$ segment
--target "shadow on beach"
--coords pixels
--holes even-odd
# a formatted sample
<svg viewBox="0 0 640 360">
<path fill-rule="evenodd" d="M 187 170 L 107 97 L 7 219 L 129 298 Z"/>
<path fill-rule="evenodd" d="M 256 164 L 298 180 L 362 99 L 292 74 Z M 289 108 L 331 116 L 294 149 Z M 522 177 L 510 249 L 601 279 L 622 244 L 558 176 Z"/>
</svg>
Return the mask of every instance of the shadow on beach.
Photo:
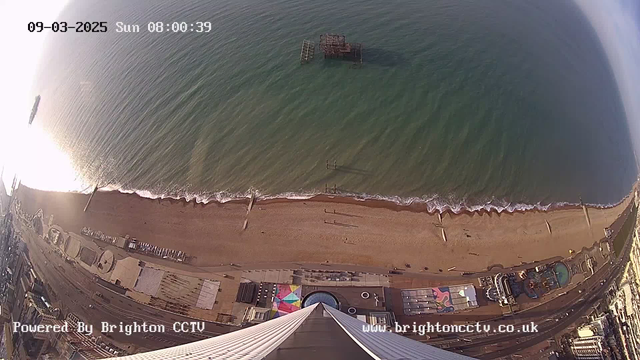
<svg viewBox="0 0 640 360">
<path fill-rule="evenodd" d="M 343 223 L 337 222 L 332 222 L 334 223 L 330 223 L 330 224 L 338 226 L 346 227 L 350 227 L 357 228 L 358 226 L 356 225 Z"/>
<path fill-rule="evenodd" d="M 324 223 L 326 224 L 338 226 L 345 227 L 350 227 L 355 228 L 359 227 L 357 225 L 349 224 L 333 221 L 326 221 L 325 219 Z"/>
<path fill-rule="evenodd" d="M 349 217 L 362 218 L 362 216 L 353 214 L 349 214 L 340 212 L 336 212 L 333 214 L 337 215 Z"/>
<path fill-rule="evenodd" d="M 354 214 L 350 214 L 341 212 L 338 212 L 334 210 L 332 211 L 327 211 L 325 208 L 324 211 L 326 214 L 330 214 L 342 216 L 358 218 L 362 218 L 362 216 Z"/>
</svg>

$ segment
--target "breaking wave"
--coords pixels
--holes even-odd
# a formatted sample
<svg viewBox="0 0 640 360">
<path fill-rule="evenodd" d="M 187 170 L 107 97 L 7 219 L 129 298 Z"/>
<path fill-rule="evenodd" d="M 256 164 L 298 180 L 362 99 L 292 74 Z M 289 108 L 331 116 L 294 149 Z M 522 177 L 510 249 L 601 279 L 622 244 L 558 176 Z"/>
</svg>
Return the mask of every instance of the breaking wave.
<svg viewBox="0 0 640 360">
<path fill-rule="evenodd" d="M 215 203 L 225 203 L 235 201 L 244 201 L 254 196 L 258 200 L 307 200 L 319 197 L 345 198 L 363 202 L 370 201 L 388 202 L 402 207 L 417 206 L 426 206 L 426 211 L 430 213 L 438 212 L 443 213 L 486 212 L 509 213 L 529 211 L 548 211 L 561 208 L 580 206 L 580 203 L 556 202 L 545 204 L 539 202 L 534 204 L 520 203 L 515 203 L 504 200 L 494 199 L 488 201 L 476 203 L 465 200 L 456 200 L 451 197 L 447 198 L 437 195 L 418 197 L 409 197 L 374 195 L 359 193 L 343 193 L 335 194 L 316 191 L 302 192 L 287 192 L 275 194 L 265 194 L 256 189 L 249 189 L 243 192 L 235 192 L 223 191 L 211 193 L 193 193 L 176 191 L 171 193 L 156 193 L 148 190 L 128 189 L 110 185 L 100 189 L 100 191 L 116 191 L 126 194 L 135 194 L 141 197 L 151 199 L 164 199 L 183 200 L 189 202 L 193 201 L 200 204 Z M 607 208 L 616 206 L 625 200 L 621 199 L 618 203 L 600 204 L 585 203 L 588 207 L 599 208 Z"/>
</svg>

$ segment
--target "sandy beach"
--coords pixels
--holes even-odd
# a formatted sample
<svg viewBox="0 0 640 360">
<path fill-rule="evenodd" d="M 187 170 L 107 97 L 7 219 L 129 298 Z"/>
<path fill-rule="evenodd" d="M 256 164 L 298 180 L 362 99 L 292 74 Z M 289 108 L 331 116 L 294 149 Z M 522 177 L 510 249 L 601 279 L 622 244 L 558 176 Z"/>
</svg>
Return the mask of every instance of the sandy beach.
<svg viewBox="0 0 640 360">
<path fill-rule="evenodd" d="M 196 257 L 192 265 L 204 267 L 230 263 L 245 264 L 284 262 L 323 262 L 353 264 L 390 268 L 395 267 L 404 268 L 408 263 L 415 272 L 428 266 L 430 273 L 456 266 L 456 271 L 481 271 L 498 264 L 506 267 L 534 261 L 569 255 L 569 248 L 578 251 L 603 238 L 603 229 L 612 223 L 630 202 L 630 196 L 615 207 L 603 209 L 589 208 L 589 215 L 592 229 L 588 226 L 582 209 L 576 207 L 545 211 L 507 213 L 443 214 L 441 224 L 436 214 L 429 214 L 418 206 L 405 207 L 383 202 L 361 202 L 351 199 L 323 196 L 308 200 L 277 200 L 257 201 L 247 217 L 247 201 L 241 202 L 199 204 L 176 200 L 154 200 L 117 192 L 97 192 L 87 213 L 82 211 L 90 195 L 39 191 L 22 186 L 17 193 L 23 209 L 32 214 L 42 207 L 46 222 L 52 214 L 55 222 L 67 231 L 79 232 L 84 225 L 111 235 L 128 235 L 155 245 L 181 250 Z M 442 227 L 446 231 L 447 242 L 442 239 Z M 248 218 L 248 227 L 242 231 L 244 221 Z M 550 235 L 545 220 L 553 230 Z"/>
</svg>

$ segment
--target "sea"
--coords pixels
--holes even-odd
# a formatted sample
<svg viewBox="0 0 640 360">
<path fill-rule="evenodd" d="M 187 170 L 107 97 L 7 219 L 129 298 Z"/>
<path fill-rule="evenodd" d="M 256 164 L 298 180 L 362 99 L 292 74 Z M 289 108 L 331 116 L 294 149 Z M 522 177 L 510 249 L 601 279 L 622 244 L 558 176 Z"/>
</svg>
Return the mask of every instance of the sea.
<svg viewBox="0 0 640 360">
<path fill-rule="evenodd" d="M 384 199 L 401 204 L 424 202 L 429 209 L 490 209 L 512 211 L 575 203 L 614 205 L 628 193 L 638 173 L 624 110 L 611 68 L 593 28 L 572 1 L 383 0 L 135 0 L 72 0 L 58 18 L 60 22 L 107 22 L 106 33 L 51 33 L 47 39 L 32 92 L 42 96 L 36 123 L 71 157 L 75 170 L 88 184 L 149 197 L 168 197 L 223 202 L 255 194 L 262 198 L 305 198 L 337 189 L 339 196 Z M 319 48 L 311 63 L 300 65 L 301 44 L 305 38 L 317 44 L 324 33 L 345 34 L 347 42 L 363 43 L 363 64 L 323 58 Z M 139 26 L 139 32 L 117 32 L 118 24 Z"/>
</svg>

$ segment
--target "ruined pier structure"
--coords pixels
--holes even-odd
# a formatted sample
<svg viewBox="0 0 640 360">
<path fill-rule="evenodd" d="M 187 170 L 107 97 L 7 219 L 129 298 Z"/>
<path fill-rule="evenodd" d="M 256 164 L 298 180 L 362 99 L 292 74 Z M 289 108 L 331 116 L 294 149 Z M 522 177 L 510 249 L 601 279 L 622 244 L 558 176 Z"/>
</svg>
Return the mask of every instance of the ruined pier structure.
<svg viewBox="0 0 640 360">
<path fill-rule="evenodd" d="M 324 34 L 320 36 L 320 48 L 324 54 L 324 58 L 335 58 L 355 61 L 361 63 L 362 63 L 362 43 L 347 43 L 345 35 L 331 34 Z"/>
<path fill-rule="evenodd" d="M 363 47 L 361 43 L 347 43 L 345 35 L 333 34 L 322 34 L 320 37 L 319 48 L 323 53 L 325 59 L 340 59 L 353 61 L 362 65 L 363 59 Z M 308 40 L 304 40 L 302 44 L 301 55 L 300 60 L 302 64 L 310 62 L 313 59 L 315 47 L 314 43 Z"/>
</svg>

